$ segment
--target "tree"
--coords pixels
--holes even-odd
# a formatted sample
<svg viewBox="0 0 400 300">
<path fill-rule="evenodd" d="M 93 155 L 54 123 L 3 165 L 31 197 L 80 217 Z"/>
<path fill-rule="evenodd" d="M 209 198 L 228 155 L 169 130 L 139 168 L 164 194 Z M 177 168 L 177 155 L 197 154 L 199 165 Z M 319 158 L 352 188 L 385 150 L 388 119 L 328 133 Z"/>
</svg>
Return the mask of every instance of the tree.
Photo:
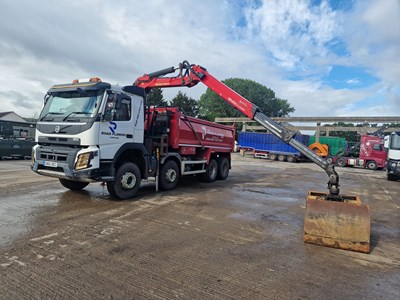
<svg viewBox="0 0 400 300">
<path fill-rule="evenodd" d="M 186 115 L 196 117 L 198 114 L 199 109 L 198 108 L 198 104 L 196 100 L 187 96 L 186 93 L 182 93 L 180 90 L 177 95 L 172 99 L 171 104 L 172 107 L 177 107 L 181 109 Z"/>
<path fill-rule="evenodd" d="M 168 104 L 166 100 L 165 101 L 163 97 L 162 90 L 159 88 L 153 88 L 149 94 L 147 96 L 147 105 L 152 106 L 168 106 Z"/>
<path fill-rule="evenodd" d="M 259 107 L 267 116 L 274 117 L 284 117 L 295 110 L 293 107 L 291 107 L 287 100 L 276 98 L 274 91 L 261 84 L 251 80 L 238 78 L 232 78 L 221 81 L 235 91 Z M 229 104 L 222 99 L 214 92 L 208 88 L 206 92 L 200 97 L 199 104 L 199 113 L 202 118 L 209 120 L 214 121 L 216 117 L 243 117 L 242 113 L 235 109 Z"/>
<path fill-rule="evenodd" d="M 376 134 L 380 132 L 381 135 L 389 134 L 391 131 L 387 131 L 386 127 L 397 128 L 395 127 L 400 127 L 400 124 L 394 123 L 378 125 L 377 123 L 372 124 L 368 123 L 354 124 L 352 123 L 338 122 L 331 124 L 325 124 L 321 129 L 321 135 L 325 135 L 327 130 L 324 130 L 324 127 L 328 129 L 329 131 L 329 136 L 345 138 L 347 142 L 352 143 L 358 143 L 360 140 L 360 134 L 354 131 L 350 132 L 342 131 L 335 131 L 329 130 L 329 126 L 330 127 L 369 127 L 369 130 L 367 130 L 366 134 Z"/>
<path fill-rule="evenodd" d="M 329 131 L 329 136 L 336 137 L 340 137 L 346 139 L 347 142 L 358 142 L 360 138 L 358 133 L 354 131 Z M 352 123 L 338 122 L 337 123 L 329 124 L 325 124 L 321 129 L 321 134 L 325 136 L 326 132 L 323 128 L 323 127 L 361 127 L 364 125 L 362 124 L 357 124 L 356 126 Z"/>
</svg>

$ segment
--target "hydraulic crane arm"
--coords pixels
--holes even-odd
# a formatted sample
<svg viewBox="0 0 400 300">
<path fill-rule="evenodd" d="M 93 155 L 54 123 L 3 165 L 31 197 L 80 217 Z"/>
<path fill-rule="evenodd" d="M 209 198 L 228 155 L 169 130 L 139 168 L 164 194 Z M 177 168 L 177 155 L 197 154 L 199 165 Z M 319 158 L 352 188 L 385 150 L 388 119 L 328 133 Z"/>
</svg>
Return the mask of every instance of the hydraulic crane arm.
<svg viewBox="0 0 400 300">
<path fill-rule="evenodd" d="M 320 157 L 307 147 L 295 139 L 297 133 L 286 128 L 265 115 L 257 106 L 237 93 L 220 81 L 214 77 L 204 68 L 198 65 L 190 65 L 186 60 L 180 64 L 178 68 L 172 67 L 141 76 L 135 81 L 134 85 L 144 88 L 148 90 L 155 88 L 180 87 L 184 86 L 188 87 L 192 87 L 201 82 L 216 93 L 232 106 L 240 111 L 250 119 L 254 120 L 288 144 L 292 146 L 319 166 L 326 171 L 329 178 L 328 185 L 330 200 L 340 200 L 339 193 L 339 177 L 335 170 L 333 165 L 329 164 L 326 160 Z M 168 74 L 173 73 L 179 69 L 179 74 L 174 77 L 163 77 Z"/>
</svg>

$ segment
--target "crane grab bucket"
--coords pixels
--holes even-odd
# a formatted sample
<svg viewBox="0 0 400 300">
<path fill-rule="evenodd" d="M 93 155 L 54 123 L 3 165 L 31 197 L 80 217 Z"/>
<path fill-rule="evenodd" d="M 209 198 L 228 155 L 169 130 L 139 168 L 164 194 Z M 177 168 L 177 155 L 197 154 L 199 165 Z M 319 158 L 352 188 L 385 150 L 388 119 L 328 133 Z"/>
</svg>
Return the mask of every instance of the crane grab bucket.
<svg viewBox="0 0 400 300">
<path fill-rule="evenodd" d="M 307 196 L 306 207 L 306 212 L 304 220 L 304 242 L 309 243 L 316 244 L 336 248 L 366 253 L 370 253 L 370 216 L 369 207 L 361 203 L 360 198 L 355 196 L 347 196 L 341 195 L 342 201 L 333 201 L 327 200 L 327 195 L 319 192 L 309 192 Z"/>
</svg>

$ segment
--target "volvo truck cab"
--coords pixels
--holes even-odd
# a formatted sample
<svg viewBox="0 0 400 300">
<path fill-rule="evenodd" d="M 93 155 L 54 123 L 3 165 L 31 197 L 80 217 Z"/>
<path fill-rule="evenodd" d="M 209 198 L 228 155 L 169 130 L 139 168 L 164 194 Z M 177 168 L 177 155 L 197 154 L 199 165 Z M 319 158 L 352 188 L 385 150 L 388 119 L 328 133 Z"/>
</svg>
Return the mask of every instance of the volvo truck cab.
<svg viewBox="0 0 400 300">
<path fill-rule="evenodd" d="M 388 149 L 387 164 L 386 169 L 387 167 L 387 179 L 391 181 L 395 181 L 400 179 L 400 131 L 396 132 L 392 132 L 390 136 L 388 136 L 387 142 L 384 144 L 386 144 Z"/>
</svg>

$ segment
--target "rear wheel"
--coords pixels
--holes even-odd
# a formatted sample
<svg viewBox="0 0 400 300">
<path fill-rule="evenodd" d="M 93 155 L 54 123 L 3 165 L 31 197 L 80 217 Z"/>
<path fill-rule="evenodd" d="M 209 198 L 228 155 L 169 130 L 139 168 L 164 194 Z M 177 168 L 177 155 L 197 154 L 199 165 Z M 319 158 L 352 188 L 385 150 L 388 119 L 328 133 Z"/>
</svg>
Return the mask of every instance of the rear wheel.
<svg viewBox="0 0 400 300">
<path fill-rule="evenodd" d="M 297 161 L 297 160 L 296 156 L 292 155 L 288 155 L 290 156 L 287 156 L 287 162 L 293 163 Z"/>
<path fill-rule="evenodd" d="M 336 164 L 340 167 L 345 167 L 347 164 L 347 159 L 345 158 L 339 158 L 336 163 L 338 163 Z"/>
<path fill-rule="evenodd" d="M 371 170 L 376 170 L 377 168 L 378 167 L 376 162 L 374 161 L 371 161 L 367 162 L 367 163 L 366 167 Z"/>
<path fill-rule="evenodd" d="M 199 178 L 201 181 L 208 182 L 212 182 L 216 180 L 218 172 L 218 165 L 215 159 L 211 159 L 209 162 L 208 166 L 206 168 L 206 172 L 201 174 Z"/>
<path fill-rule="evenodd" d="M 66 188 L 71 190 L 75 190 L 75 191 L 84 189 L 89 183 L 87 182 L 81 182 L 64 179 L 59 179 L 60 183 Z"/>
<path fill-rule="evenodd" d="M 276 160 L 277 159 L 277 155 L 273 153 L 272 153 L 268 155 L 269 159 L 272 160 Z"/>
<path fill-rule="evenodd" d="M 334 160 L 333 157 L 328 156 L 327 158 L 326 156 L 326 160 L 329 164 L 333 164 Z"/>
<path fill-rule="evenodd" d="M 224 157 L 221 157 L 218 162 L 218 171 L 217 178 L 221 180 L 225 180 L 228 177 L 229 173 L 229 162 L 228 158 Z"/>
<path fill-rule="evenodd" d="M 279 162 L 280 160 L 281 162 L 286 161 L 286 156 L 282 154 L 280 154 L 280 156 L 279 154 L 277 158 Z"/>
<path fill-rule="evenodd" d="M 130 162 L 126 162 L 119 167 L 116 173 L 115 177 L 115 181 L 107 182 L 107 188 L 109 193 L 113 196 L 119 199 L 123 200 L 131 198 L 136 194 L 140 186 L 141 179 L 141 175 L 140 171 L 138 167 L 135 163 Z"/>
<path fill-rule="evenodd" d="M 163 190 L 171 190 L 176 187 L 177 184 L 179 180 L 179 170 L 178 166 L 176 162 L 172 160 L 169 160 L 162 166 L 160 171 L 159 180 L 160 188 Z"/>
</svg>

